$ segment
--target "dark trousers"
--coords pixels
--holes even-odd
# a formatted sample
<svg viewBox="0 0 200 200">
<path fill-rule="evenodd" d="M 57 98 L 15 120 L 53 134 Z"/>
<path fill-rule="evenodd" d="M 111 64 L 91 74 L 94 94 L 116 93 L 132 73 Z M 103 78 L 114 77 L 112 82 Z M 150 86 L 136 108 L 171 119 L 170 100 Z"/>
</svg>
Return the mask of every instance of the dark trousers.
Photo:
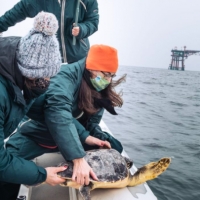
<svg viewBox="0 0 200 200">
<path fill-rule="evenodd" d="M 16 200 L 18 193 L 20 185 L 18 184 L 4 183 L 0 183 L 0 199 L 3 200 Z"/>
</svg>

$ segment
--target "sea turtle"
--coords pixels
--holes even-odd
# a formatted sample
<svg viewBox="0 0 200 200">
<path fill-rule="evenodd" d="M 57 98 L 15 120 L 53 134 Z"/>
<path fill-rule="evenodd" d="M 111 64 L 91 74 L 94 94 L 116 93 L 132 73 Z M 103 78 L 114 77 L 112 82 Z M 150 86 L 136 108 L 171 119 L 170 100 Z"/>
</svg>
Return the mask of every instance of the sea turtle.
<svg viewBox="0 0 200 200">
<path fill-rule="evenodd" d="M 96 188 L 122 188 L 128 186 L 135 186 L 155 178 L 159 175 L 166 170 L 170 163 L 171 159 L 169 158 L 163 158 L 156 162 L 152 162 L 138 169 L 136 173 L 132 176 L 129 169 L 132 167 L 133 163 L 129 158 L 124 157 L 114 149 L 100 149 L 96 150 L 86 151 L 86 156 L 84 157 L 93 170 L 97 176 L 99 180 L 95 181 L 91 178 L 89 185 L 82 186 L 72 181 L 73 166 L 72 162 L 68 162 L 59 164 L 61 166 L 67 165 L 68 167 L 66 170 L 58 173 L 58 176 L 63 177 L 66 179 L 65 183 L 61 185 L 71 187 L 78 189 L 81 195 L 84 200 L 91 200 L 90 191 Z"/>
</svg>

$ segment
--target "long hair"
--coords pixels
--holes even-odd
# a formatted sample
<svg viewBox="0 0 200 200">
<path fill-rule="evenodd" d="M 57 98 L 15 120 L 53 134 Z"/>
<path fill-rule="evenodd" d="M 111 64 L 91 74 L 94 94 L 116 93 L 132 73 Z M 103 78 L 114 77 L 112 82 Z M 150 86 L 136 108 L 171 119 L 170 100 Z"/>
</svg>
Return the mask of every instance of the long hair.
<svg viewBox="0 0 200 200">
<path fill-rule="evenodd" d="M 111 80 L 111 83 L 103 90 L 99 92 L 90 88 L 90 87 L 87 83 L 83 77 L 82 79 L 81 86 L 79 92 L 79 100 L 78 107 L 89 115 L 95 114 L 99 109 L 100 108 L 95 107 L 94 101 L 95 97 L 97 99 L 109 99 L 111 102 L 113 107 L 121 107 L 123 104 L 122 94 L 123 95 L 122 91 L 118 92 L 120 93 L 116 93 L 115 88 L 117 86 L 126 80 L 126 74 L 122 76 L 122 77 L 115 81 L 116 80 Z"/>
</svg>

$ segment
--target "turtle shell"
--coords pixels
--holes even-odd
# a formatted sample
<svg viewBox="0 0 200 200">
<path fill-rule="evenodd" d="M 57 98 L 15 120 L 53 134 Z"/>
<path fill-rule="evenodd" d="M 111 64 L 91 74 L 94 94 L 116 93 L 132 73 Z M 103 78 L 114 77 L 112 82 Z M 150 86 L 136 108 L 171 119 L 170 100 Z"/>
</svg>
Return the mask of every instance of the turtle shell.
<svg viewBox="0 0 200 200">
<path fill-rule="evenodd" d="M 96 150 L 88 151 L 85 157 L 85 158 L 89 165 L 90 165 L 100 181 L 115 182 L 119 180 L 121 180 L 127 177 L 128 173 L 127 164 L 124 158 L 120 153 L 113 149 L 103 149 L 101 150 Z"/>
<path fill-rule="evenodd" d="M 113 149 L 97 149 L 99 150 L 95 150 L 87 151 L 86 154 L 85 159 L 91 167 L 98 178 L 100 182 L 115 182 L 121 180 L 122 180 L 128 176 L 128 171 L 127 164 L 124 158 L 120 153 Z M 64 171 L 59 173 L 62 177 L 69 179 L 72 177 L 73 167 L 72 163 L 66 163 L 68 164 L 68 168 Z"/>
</svg>

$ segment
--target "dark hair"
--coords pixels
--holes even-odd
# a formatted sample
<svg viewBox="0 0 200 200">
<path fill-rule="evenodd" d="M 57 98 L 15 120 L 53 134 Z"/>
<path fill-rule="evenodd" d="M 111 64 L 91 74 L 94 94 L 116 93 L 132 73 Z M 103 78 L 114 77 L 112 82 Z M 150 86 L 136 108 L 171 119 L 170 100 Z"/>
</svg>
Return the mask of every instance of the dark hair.
<svg viewBox="0 0 200 200">
<path fill-rule="evenodd" d="M 94 102 L 94 98 L 101 99 L 109 99 L 111 102 L 113 107 L 121 107 L 123 104 L 123 100 L 121 97 L 123 93 L 121 90 L 118 94 L 117 92 L 116 94 L 115 87 L 123 82 L 125 82 L 126 78 L 126 74 L 122 76 L 122 77 L 115 81 L 116 80 L 112 80 L 110 84 L 105 89 L 100 92 L 98 92 L 95 90 L 91 89 L 87 83 L 84 78 L 82 78 L 81 87 L 80 86 L 79 96 L 79 100 L 78 107 L 85 112 L 90 115 L 95 114 L 98 110 L 99 109 L 95 107 Z"/>
<path fill-rule="evenodd" d="M 30 89 L 34 84 L 34 79 L 32 80 L 28 78 L 25 78 L 25 82 L 24 83 L 27 87 L 28 88 Z"/>
</svg>

